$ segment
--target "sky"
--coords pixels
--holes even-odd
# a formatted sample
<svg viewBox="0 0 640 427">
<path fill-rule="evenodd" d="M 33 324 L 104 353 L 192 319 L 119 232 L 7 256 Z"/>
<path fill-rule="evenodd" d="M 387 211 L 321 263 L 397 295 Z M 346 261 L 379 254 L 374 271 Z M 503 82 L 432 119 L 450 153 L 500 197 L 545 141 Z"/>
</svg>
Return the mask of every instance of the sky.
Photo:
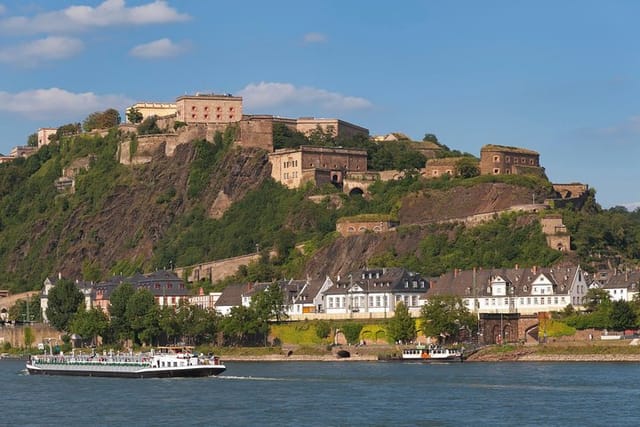
<svg viewBox="0 0 640 427">
<path fill-rule="evenodd" d="M 446 146 L 479 156 L 483 144 L 498 144 L 536 150 L 550 180 L 555 183 L 584 183 L 595 189 L 597 201 L 604 207 L 625 206 L 632 210 L 640 205 L 640 49 L 639 1 L 632 0 L 600 1 L 578 0 L 550 1 L 404 1 L 400 2 L 294 1 L 110 0 L 94 1 L 0 0 L 0 153 L 8 154 L 15 145 L 26 145 L 28 136 L 41 128 L 83 121 L 90 113 L 115 108 L 122 112 L 135 102 L 174 102 L 179 95 L 208 92 L 242 95 L 244 114 L 269 114 L 291 117 L 309 116 L 339 118 L 367 128 L 373 136 L 401 131 L 418 141 L 431 132 Z"/>
</svg>

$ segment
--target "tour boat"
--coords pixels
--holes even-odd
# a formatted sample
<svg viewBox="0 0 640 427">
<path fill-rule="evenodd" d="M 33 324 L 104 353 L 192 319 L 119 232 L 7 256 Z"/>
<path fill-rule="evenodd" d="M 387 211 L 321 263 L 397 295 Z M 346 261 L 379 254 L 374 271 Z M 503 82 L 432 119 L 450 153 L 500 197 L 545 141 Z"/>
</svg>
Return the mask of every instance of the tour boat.
<svg viewBox="0 0 640 427">
<path fill-rule="evenodd" d="M 462 362 L 463 360 L 463 352 L 459 350 L 446 348 L 436 345 L 430 345 L 427 347 L 423 345 L 418 345 L 414 348 L 404 349 L 402 355 L 402 360 L 412 361 L 435 362 L 457 361 Z"/>
<path fill-rule="evenodd" d="M 31 356 L 26 365 L 29 374 L 106 377 L 143 378 L 190 377 L 197 377 L 216 376 L 227 369 L 218 357 L 194 354 L 189 347 L 160 347 L 148 353 L 139 354 L 106 352 L 101 355 L 96 353 L 90 354 L 72 353 L 66 355 L 62 353 L 58 355 L 50 354 Z"/>
</svg>

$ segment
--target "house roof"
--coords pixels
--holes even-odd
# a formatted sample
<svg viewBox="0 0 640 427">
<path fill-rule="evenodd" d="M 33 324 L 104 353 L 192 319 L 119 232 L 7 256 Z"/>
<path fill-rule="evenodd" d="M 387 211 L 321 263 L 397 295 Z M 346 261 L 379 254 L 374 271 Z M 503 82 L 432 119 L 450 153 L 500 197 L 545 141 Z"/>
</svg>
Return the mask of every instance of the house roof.
<svg viewBox="0 0 640 427">
<path fill-rule="evenodd" d="M 568 294 L 578 268 L 577 266 L 556 266 L 548 268 L 524 268 L 476 270 L 475 275 L 473 270 L 455 271 L 446 273 L 432 280 L 431 285 L 426 294 L 427 298 L 436 295 L 454 295 L 462 297 L 493 297 L 491 285 L 500 279 L 507 283 L 510 289 L 509 296 L 528 296 L 532 295 L 535 280 L 544 275 L 554 288 L 554 294 Z"/>
<path fill-rule="evenodd" d="M 343 294 L 357 285 L 365 292 L 392 292 L 396 291 L 409 292 L 425 292 L 429 285 L 428 281 L 416 273 L 410 272 L 403 268 L 392 267 L 394 268 L 378 268 L 357 270 L 351 273 L 347 276 L 334 281 L 334 285 L 327 290 L 326 294 Z"/>
<path fill-rule="evenodd" d="M 640 271 L 635 271 L 623 272 L 621 273 L 617 272 L 609 278 L 608 282 L 601 288 L 605 289 L 629 289 L 634 291 L 638 289 L 638 285 L 640 282 Z"/>
<path fill-rule="evenodd" d="M 224 306 L 242 306 L 242 297 L 243 293 L 248 286 L 245 284 L 232 284 L 227 286 L 226 286 L 218 300 L 216 301 L 215 306 L 221 307 Z"/>
</svg>

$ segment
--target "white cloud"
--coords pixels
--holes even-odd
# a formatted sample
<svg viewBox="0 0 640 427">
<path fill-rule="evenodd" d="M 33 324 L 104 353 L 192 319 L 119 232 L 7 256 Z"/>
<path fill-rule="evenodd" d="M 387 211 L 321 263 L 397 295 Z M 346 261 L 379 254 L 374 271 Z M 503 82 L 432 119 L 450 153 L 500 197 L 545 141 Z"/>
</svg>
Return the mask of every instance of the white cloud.
<svg viewBox="0 0 640 427">
<path fill-rule="evenodd" d="M 164 38 L 152 42 L 136 46 L 130 50 L 129 55 L 145 59 L 149 59 L 173 57 L 177 56 L 185 51 L 189 46 L 185 43 L 180 44 L 172 42 L 169 38 Z"/>
<path fill-rule="evenodd" d="M 134 102 L 122 95 L 98 95 L 91 92 L 81 93 L 74 93 L 58 88 L 50 88 L 48 89 L 39 89 L 14 93 L 0 91 L 0 111 L 4 111 L 23 115 L 33 118 L 39 118 L 56 119 L 79 115 L 85 116 L 93 112 L 113 108 L 120 109 Z"/>
<path fill-rule="evenodd" d="M 84 46 L 82 41 L 78 39 L 66 37 L 51 36 L 46 38 L 32 41 L 17 46 L 0 49 L 0 62 L 10 63 L 19 65 L 32 66 L 42 62 L 66 59 L 73 56 L 83 50 Z"/>
<path fill-rule="evenodd" d="M 317 32 L 311 32 L 306 34 L 305 34 L 303 38 L 303 41 L 308 44 L 313 43 L 322 43 L 327 41 L 327 37 L 325 34 Z"/>
<path fill-rule="evenodd" d="M 162 0 L 156 0 L 150 3 L 138 6 L 127 7 L 124 0 L 105 0 L 96 7 L 86 6 L 71 6 L 65 9 L 38 14 L 32 17 L 18 16 L 0 20 L 0 30 L 9 33 L 23 34 L 46 33 L 65 33 L 85 30 L 91 28 L 124 25 L 142 25 L 184 21 L 189 19 L 189 15 L 180 13 Z"/>
<path fill-rule="evenodd" d="M 583 128 L 578 130 L 578 135 L 582 137 L 599 141 L 605 141 L 610 143 L 623 144 L 637 144 L 637 142 L 640 137 L 640 115 L 636 115 L 628 118 L 626 120 L 619 122 L 607 127 L 597 128 Z"/>
<path fill-rule="evenodd" d="M 372 103 L 367 99 L 359 97 L 347 96 L 337 93 L 311 87 L 297 87 L 289 83 L 265 82 L 261 82 L 256 84 L 249 84 L 238 93 L 243 96 L 245 106 L 252 108 L 258 108 L 294 105 L 314 105 L 324 110 L 346 110 L 363 109 L 371 107 Z"/>
</svg>

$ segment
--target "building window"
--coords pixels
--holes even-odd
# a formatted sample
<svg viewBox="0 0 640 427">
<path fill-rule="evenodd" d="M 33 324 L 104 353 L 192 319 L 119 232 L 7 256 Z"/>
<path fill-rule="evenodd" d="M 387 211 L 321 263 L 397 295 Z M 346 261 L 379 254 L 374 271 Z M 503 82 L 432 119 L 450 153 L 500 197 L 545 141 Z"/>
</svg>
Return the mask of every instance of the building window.
<svg viewBox="0 0 640 427">
<path fill-rule="evenodd" d="M 505 161 L 506 163 L 510 163 L 510 156 L 505 156 Z"/>
<path fill-rule="evenodd" d="M 229 114 L 229 118 L 231 121 L 234 117 L 234 116 L 232 113 L 230 116 Z"/>
<path fill-rule="evenodd" d="M 500 170 L 498 168 L 494 168 L 493 170 L 493 174 L 495 174 L 496 175 L 500 173 Z"/>
<path fill-rule="evenodd" d="M 493 159 L 494 162 L 498 162 L 500 161 L 500 157 L 498 156 L 494 156 Z"/>
<path fill-rule="evenodd" d="M 219 119 L 217 120 L 221 119 L 221 115 L 219 114 L 218 114 L 216 115 L 216 119 Z"/>
<path fill-rule="evenodd" d="M 191 117 L 193 119 L 197 118 L 196 117 L 196 114 L 192 114 Z"/>
</svg>

